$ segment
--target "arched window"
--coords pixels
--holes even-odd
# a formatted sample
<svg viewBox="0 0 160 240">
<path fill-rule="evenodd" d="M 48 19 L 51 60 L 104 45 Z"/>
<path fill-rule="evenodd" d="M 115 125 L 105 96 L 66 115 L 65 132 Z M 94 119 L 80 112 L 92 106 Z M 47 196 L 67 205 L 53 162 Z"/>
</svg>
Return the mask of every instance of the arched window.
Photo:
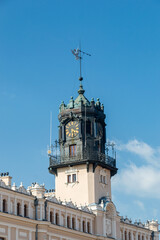
<svg viewBox="0 0 160 240">
<path fill-rule="evenodd" d="M 7 208 L 6 210 L 6 201 L 7 200 L 3 199 L 3 212 L 6 212 Z"/>
<path fill-rule="evenodd" d="M 82 231 L 85 232 L 85 221 L 83 221 L 82 224 Z"/>
<path fill-rule="evenodd" d="M 57 212 L 55 215 L 55 224 L 58 225 L 59 225 L 59 214 Z"/>
<path fill-rule="evenodd" d="M 25 204 L 24 207 L 24 217 L 27 217 L 28 216 L 27 209 L 27 204 Z"/>
<path fill-rule="evenodd" d="M 127 240 L 127 232 L 125 230 L 125 240 Z"/>
<path fill-rule="evenodd" d="M 70 228 L 70 218 L 71 217 L 67 216 L 67 227 Z"/>
<path fill-rule="evenodd" d="M 17 215 L 20 215 L 20 203 L 17 203 Z"/>
<path fill-rule="evenodd" d="M 88 121 L 86 121 L 86 134 L 90 134 L 91 136 L 91 123 L 88 119 Z"/>
<path fill-rule="evenodd" d="M 87 222 L 87 232 L 90 233 L 90 224 L 91 223 Z"/>
<path fill-rule="evenodd" d="M 75 230 L 76 229 L 75 218 L 72 218 L 72 228 Z"/>
<path fill-rule="evenodd" d="M 50 221 L 52 224 L 53 220 L 53 212 L 51 210 L 50 215 Z"/>
</svg>

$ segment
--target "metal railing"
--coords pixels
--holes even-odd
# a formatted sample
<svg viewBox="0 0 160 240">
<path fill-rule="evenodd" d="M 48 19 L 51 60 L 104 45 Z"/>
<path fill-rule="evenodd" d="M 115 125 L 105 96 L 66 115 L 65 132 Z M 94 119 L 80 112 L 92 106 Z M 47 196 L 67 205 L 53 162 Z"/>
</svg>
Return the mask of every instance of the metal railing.
<svg viewBox="0 0 160 240">
<path fill-rule="evenodd" d="M 83 155 L 79 153 L 77 155 L 73 156 L 66 155 L 64 156 L 57 156 L 49 155 L 50 165 L 50 167 L 53 166 L 68 163 L 79 162 L 83 161 L 90 160 L 97 162 L 101 162 L 106 164 L 112 167 L 116 167 L 116 159 L 113 158 L 103 153 L 101 153 L 94 151 L 90 152 L 85 150 Z"/>
</svg>

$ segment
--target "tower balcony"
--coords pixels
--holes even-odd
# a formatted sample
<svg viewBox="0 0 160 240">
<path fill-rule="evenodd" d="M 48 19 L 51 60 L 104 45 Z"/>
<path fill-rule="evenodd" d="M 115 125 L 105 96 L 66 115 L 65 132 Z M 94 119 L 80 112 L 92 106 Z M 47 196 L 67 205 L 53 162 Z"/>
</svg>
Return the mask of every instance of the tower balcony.
<svg viewBox="0 0 160 240">
<path fill-rule="evenodd" d="M 115 175 L 117 173 L 116 162 L 116 158 L 111 157 L 103 153 L 102 153 L 95 151 L 90 152 L 85 150 L 83 154 L 78 153 L 78 154 L 74 156 L 70 156 L 68 155 L 62 156 L 58 155 L 58 156 L 49 155 L 49 172 L 53 174 L 56 174 L 58 168 L 61 168 L 69 166 L 71 167 L 76 165 L 87 164 L 85 165 L 93 164 L 93 172 L 98 165 L 99 165 L 107 169 L 110 169 L 111 171 L 111 176 Z"/>
</svg>

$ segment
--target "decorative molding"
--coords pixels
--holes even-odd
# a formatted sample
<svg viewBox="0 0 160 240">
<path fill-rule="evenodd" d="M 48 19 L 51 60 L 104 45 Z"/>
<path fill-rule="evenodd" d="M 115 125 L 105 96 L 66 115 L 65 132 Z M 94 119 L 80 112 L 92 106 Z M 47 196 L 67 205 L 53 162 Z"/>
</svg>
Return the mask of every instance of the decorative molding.
<svg viewBox="0 0 160 240">
<path fill-rule="evenodd" d="M 0 228 L 0 232 L 3 233 L 7 232 L 6 231 L 5 228 Z"/>
</svg>

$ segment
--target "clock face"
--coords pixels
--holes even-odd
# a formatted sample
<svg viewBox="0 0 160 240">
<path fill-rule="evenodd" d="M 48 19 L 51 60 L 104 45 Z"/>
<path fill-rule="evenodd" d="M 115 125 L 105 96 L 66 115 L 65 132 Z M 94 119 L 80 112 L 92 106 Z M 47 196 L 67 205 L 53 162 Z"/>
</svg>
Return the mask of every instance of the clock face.
<svg viewBox="0 0 160 240">
<path fill-rule="evenodd" d="M 77 136 L 79 132 L 79 123 L 76 121 L 70 121 L 66 126 L 66 136 L 69 137 L 73 138 Z"/>
</svg>

